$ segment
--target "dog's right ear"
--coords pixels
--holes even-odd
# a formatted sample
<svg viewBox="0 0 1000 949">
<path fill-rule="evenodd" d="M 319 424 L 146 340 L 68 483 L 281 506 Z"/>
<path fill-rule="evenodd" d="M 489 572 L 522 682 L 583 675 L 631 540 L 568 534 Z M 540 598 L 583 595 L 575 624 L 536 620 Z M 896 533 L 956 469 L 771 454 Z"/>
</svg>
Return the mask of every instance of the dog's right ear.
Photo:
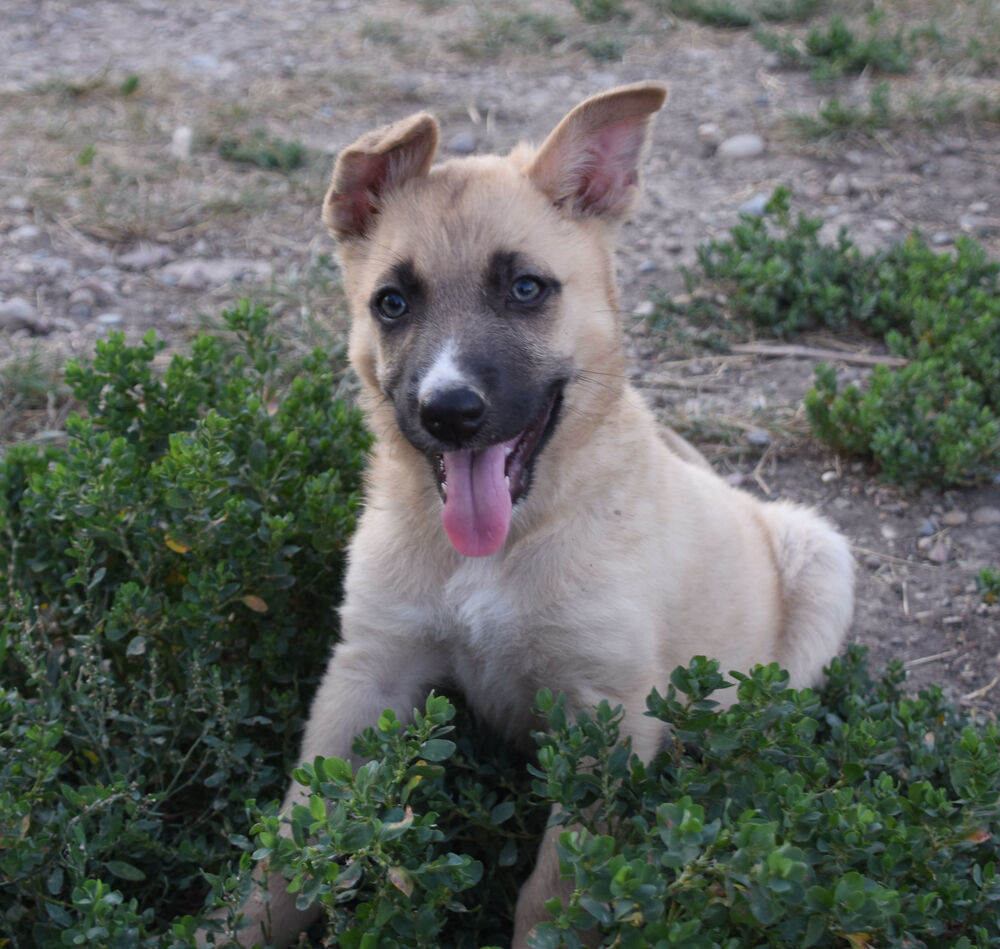
<svg viewBox="0 0 1000 949">
<path fill-rule="evenodd" d="M 364 237 L 369 231 L 385 194 L 410 179 L 428 173 L 438 145 L 438 126 L 431 114 L 419 113 L 387 127 L 366 133 L 357 142 L 341 151 L 336 161 L 331 184 L 324 201 L 322 217 L 324 223 L 339 241 Z"/>
</svg>

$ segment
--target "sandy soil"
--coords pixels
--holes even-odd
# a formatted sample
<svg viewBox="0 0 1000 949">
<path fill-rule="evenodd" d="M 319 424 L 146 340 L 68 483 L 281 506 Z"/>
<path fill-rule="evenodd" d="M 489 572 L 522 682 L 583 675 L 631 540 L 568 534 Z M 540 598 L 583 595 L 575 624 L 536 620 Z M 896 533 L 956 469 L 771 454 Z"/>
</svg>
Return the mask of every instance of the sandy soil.
<svg viewBox="0 0 1000 949">
<path fill-rule="evenodd" d="M 804 73 L 781 71 L 748 31 L 719 31 L 675 19 L 638 0 L 624 4 L 632 16 L 590 24 L 569 1 L 509 7 L 447 0 L 314 0 L 253 2 L 8 0 L 0 13 L 0 308 L 0 365 L 32 368 L 47 378 L 39 395 L 0 400 L 0 439 L 55 437 L 68 407 L 51 378 L 66 355 L 91 353 L 95 339 L 114 327 L 136 335 L 152 327 L 178 348 L 248 287 L 273 306 L 292 345 L 341 345 L 344 315 L 317 210 L 334 153 L 364 130 L 421 109 L 434 111 L 443 123 L 443 148 L 453 153 L 505 149 L 522 139 L 539 139 L 578 99 L 618 83 L 653 77 L 670 83 L 671 101 L 656 127 L 643 206 L 624 232 L 619 267 L 627 313 L 647 311 L 656 287 L 675 294 L 700 242 L 724 235 L 744 203 L 785 183 L 800 210 L 825 217 L 831 237 L 841 226 L 866 250 L 884 246 L 918 227 L 946 248 L 956 234 L 971 232 L 1000 257 L 1000 132 L 961 115 L 963 104 L 984 96 L 1000 103 L 996 65 L 950 53 L 921 59 L 891 89 L 914 117 L 892 132 L 816 142 L 797 138 L 786 120 L 795 113 L 812 113 L 833 93 L 863 104 L 875 81 L 868 75 L 823 86 Z M 637 317 L 629 320 L 634 378 L 667 420 L 694 437 L 727 476 L 768 497 L 792 497 L 817 505 L 849 535 L 857 555 L 859 597 L 853 638 L 871 647 L 875 669 L 894 656 L 906 662 L 914 685 L 941 683 L 960 701 L 989 715 L 1000 708 L 1000 608 L 982 605 L 973 581 L 980 568 L 1000 562 L 1000 483 L 969 491 L 904 493 L 885 486 L 864 465 L 836 458 L 807 437 L 800 407 L 817 359 L 680 352 Z M 306 145 L 307 162 L 290 173 L 234 164 L 219 156 L 219 143 L 257 131 Z M 712 141 L 741 133 L 759 134 L 766 146 L 757 156 L 727 160 L 713 153 Z M 953 22 L 944 3 L 903 3 L 912 17 L 937 15 L 943 31 L 977 30 L 976 22 Z M 913 97 L 947 103 L 948 121 L 925 129 Z M 830 349 L 844 341 L 811 338 L 801 342 Z"/>
</svg>

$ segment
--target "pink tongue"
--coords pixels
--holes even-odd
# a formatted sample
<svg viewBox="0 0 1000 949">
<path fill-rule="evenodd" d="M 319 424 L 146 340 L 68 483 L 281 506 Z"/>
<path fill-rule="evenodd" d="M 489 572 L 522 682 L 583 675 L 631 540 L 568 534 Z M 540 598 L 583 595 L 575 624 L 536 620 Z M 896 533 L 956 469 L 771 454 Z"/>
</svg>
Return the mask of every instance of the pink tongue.
<svg viewBox="0 0 1000 949">
<path fill-rule="evenodd" d="M 477 451 L 458 451 L 444 454 L 446 486 L 446 499 L 443 514 L 443 524 L 450 540 L 458 552 L 469 557 L 490 556 L 502 547 L 509 529 L 512 506 L 510 494 L 505 481 L 506 446 L 502 443 Z"/>
</svg>

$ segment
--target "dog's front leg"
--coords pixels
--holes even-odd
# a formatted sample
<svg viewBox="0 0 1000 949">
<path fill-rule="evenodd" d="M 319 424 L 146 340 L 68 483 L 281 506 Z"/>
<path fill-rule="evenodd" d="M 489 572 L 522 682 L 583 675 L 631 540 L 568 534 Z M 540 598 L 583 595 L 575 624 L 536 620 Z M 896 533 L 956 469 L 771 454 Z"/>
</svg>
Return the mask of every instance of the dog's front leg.
<svg viewBox="0 0 1000 949">
<path fill-rule="evenodd" d="M 572 881 L 561 879 L 557 846 L 560 834 L 567 831 L 580 830 L 579 824 L 568 826 L 557 824 L 548 828 L 543 838 L 534 870 L 520 890 L 515 915 L 515 925 L 512 949 L 528 949 L 527 939 L 537 924 L 552 918 L 543 905 L 554 897 L 559 897 L 565 906 L 571 898 L 574 886 Z M 631 734 L 628 738 L 635 753 L 644 761 L 649 761 L 659 748 L 662 738 L 660 727 L 654 720 L 643 716 L 640 706 L 626 713 L 622 728 L 628 729 L 631 723 Z M 592 931 L 579 934 L 583 946 L 599 946 L 601 941 L 600 933 Z M 593 705 L 596 701 L 581 706 Z"/>
<path fill-rule="evenodd" d="M 374 630 L 370 636 L 354 636 L 336 649 L 315 698 L 305 732 L 300 760 L 311 763 L 317 756 L 343 758 L 357 764 L 359 759 L 351 753 L 354 737 L 368 727 L 374 725 L 382 712 L 390 707 L 401 721 L 410 721 L 414 707 L 422 703 L 429 688 L 440 678 L 441 668 L 433 649 L 395 639 L 387 643 Z M 315 905 L 302 912 L 295 905 L 296 896 L 286 891 L 287 881 L 278 873 L 267 873 L 266 896 L 257 888 L 241 911 L 252 923 L 239 933 L 239 945 L 244 946 L 285 946 L 318 918 L 320 910 Z M 308 802 L 308 790 L 293 781 L 281 810 L 287 815 L 295 804 Z"/>
</svg>

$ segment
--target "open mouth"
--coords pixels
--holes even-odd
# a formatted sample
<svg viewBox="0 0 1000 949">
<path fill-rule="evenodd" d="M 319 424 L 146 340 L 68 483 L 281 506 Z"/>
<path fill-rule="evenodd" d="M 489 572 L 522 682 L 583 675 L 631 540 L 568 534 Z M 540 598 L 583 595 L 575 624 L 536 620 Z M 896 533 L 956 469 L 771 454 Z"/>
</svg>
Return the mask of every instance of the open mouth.
<svg viewBox="0 0 1000 949">
<path fill-rule="evenodd" d="M 466 556 L 487 556 L 500 550 L 508 533 L 512 508 L 528 492 L 534 462 L 541 448 L 555 430 L 562 401 L 563 382 L 554 387 L 538 415 L 530 425 L 514 438 L 481 449 L 449 452 L 433 456 L 432 461 L 444 502 L 443 523 L 450 540 L 457 550 Z"/>
</svg>

